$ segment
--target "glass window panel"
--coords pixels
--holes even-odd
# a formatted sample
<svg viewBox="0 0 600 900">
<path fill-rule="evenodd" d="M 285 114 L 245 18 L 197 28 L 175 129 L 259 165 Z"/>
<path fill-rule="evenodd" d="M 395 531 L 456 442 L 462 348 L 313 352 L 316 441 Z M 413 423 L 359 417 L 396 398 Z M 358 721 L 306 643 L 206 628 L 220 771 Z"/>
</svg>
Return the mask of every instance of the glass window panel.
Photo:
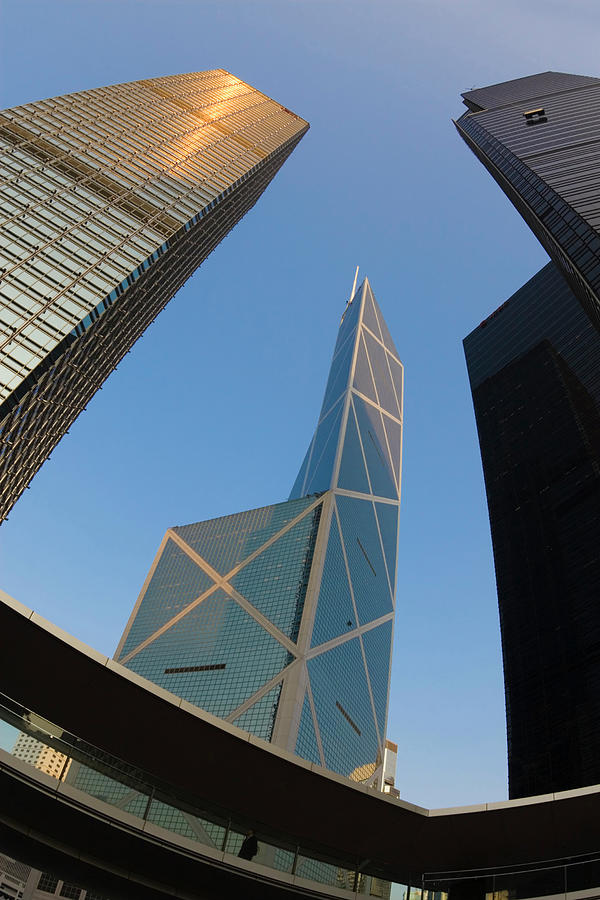
<svg viewBox="0 0 600 900">
<path fill-rule="evenodd" d="M 394 477 L 394 471 L 390 458 L 381 413 L 374 407 L 354 395 L 352 400 L 355 410 L 372 489 L 374 495 L 398 499 L 398 491 Z"/>
<path fill-rule="evenodd" d="M 129 661 L 128 667 L 144 677 L 217 716 L 225 718 L 288 664 L 290 657 L 286 649 L 269 634 L 222 590 L 218 590 Z M 166 668 L 187 670 L 166 673 Z"/>
<path fill-rule="evenodd" d="M 365 333 L 364 337 L 369 357 L 374 374 L 377 391 L 380 405 L 393 416 L 400 418 L 400 412 L 396 398 L 387 361 L 387 355 L 385 351 L 370 335 Z"/>
<path fill-rule="evenodd" d="M 297 862 L 296 873 L 298 877 L 339 888 L 343 890 L 349 891 L 353 890 L 355 875 L 354 871 L 341 868 L 337 865 L 299 854 Z"/>
<path fill-rule="evenodd" d="M 365 298 L 363 316 L 363 323 L 374 333 L 377 338 L 381 339 L 382 337 L 379 326 L 379 322 L 376 314 L 373 295 L 369 287 L 367 287 Z"/>
<path fill-rule="evenodd" d="M 38 883 L 37 889 L 47 893 L 54 894 L 58 885 L 58 878 L 49 873 L 41 873 Z"/>
<path fill-rule="evenodd" d="M 120 809 L 126 809 L 136 815 L 143 816 L 148 800 L 148 795 L 138 791 L 85 765 L 73 761 L 64 780 L 69 784 L 93 797 Z"/>
<path fill-rule="evenodd" d="M 332 362 L 324 397 L 320 417 L 322 418 L 339 398 L 348 386 L 349 381 L 350 369 L 354 353 L 355 341 L 352 339 L 347 342 L 339 353 Z M 352 335 L 356 335 L 355 331 Z"/>
<path fill-rule="evenodd" d="M 379 747 L 359 639 L 354 638 L 311 659 L 307 663 L 320 733 L 327 767 L 358 781 L 364 780 L 372 775 L 376 769 Z"/>
<path fill-rule="evenodd" d="M 349 411 L 340 466 L 337 483 L 340 488 L 370 494 L 371 490 L 368 480 L 353 407 L 351 403 Z"/>
<path fill-rule="evenodd" d="M 357 627 L 356 617 L 350 591 L 336 515 L 334 515 L 331 522 L 326 554 L 319 592 L 311 643 L 313 647 L 326 642 Z"/>
<path fill-rule="evenodd" d="M 215 583 L 173 540 L 169 539 L 166 544 L 143 597 L 120 655 L 125 656 L 211 586 Z"/>
<path fill-rule="evenodd" d="M 194 841 L 220 849 L 222 845 L 225 829 L 221 826 L 209 822 L 154 798 L 148 810 L 147 819 L 154 824 Z"/>
<path fill-rule="evenodd" d="M 358 323 L 360 308 L 360 302 L 362 294 L 362 284 L 356 292 L 351 303 L 347 305 L 341 320 L 334 352 L 334 356 L 339 350 L 344 342 L 347 340 Z"/>
<path fill-rule="evenodd" d="M 383 416 L 383 420 L 388 439 L 388 445 L 391 453 L 393 464 L 393 471 L 400 485 L 402 452 L 402 426 L 387 416 Z"/>
<path fill-rule="evenodd" d="M 331 487 L 335 459 L 339 441 L 339 430 L 345 401 L 341 399 L 336 407 L 332 410 L 327 418 L 320 423 L 316 433 L 314 446 L 305 488 L 307 494 L 316 493 L 327 490 Z"/>
<path fill-rule="evenodd" d="M 314 724 L 307 692 L 305 696 L 295 749 L 295 753 L 304 759 L 319 765 L 322 764 L 315 733 Z"/>
<path fill-rule="evenodd" d="M 388 354 L 387 358 L 396 392 L 397 399 L 401 409 L 403 398 L 403 366 Z"/>
<path fill-rule="evenodd" d="M 315 498 L 303 497 L 273 505 L 184 526 L 177 526 L 173 529 L 190 547 L 210 564 L 219 573 L 225 575 L 262 545 L 313 502 Z"/>
<path fill-rule="evenodd" d="M 395 504 L 376 503 L 375 505 L 376 512 L 379 523 L 381 535 L 390 581 L 394 583 L 396 568 L 396 564 L 398 540 L 398 529 L 399 507 Z"/>
<path fill-rule="evenodd" d="M 353 381 L 353 387 L 361 393 L 365 395 L 375 403 L 379 403 L 368 359 L 366 353 L 364 343 L 364 335 L 361 333 L 357 355 L 357 359 Z"/>
<path fill-rule="evenodd" d="M 364 624 L 392 611 L 392 600 L 372 502 L 341 496 L 337 496 L 336 501 L 340 518 L 341 532 L 346 552 L 355 601 L 360 624 Z"/>
<path fill-rule="evenodd" d="M 297 640 L 314 549 L 321 509 L 319 505 L 242 569 L 231 581 L 232 586 L 238 591 L 291 640 Z"/>
<path fill-rule="evenodd" d="M 370 681 L 381 739 L 384 739 L 386 732 L 386 715 L 391 658 L 392 622 L 390 621 L 364 633 L 362 638 Z"/>
<path fill-rule="evenodd" d="M 266 741 L 270 741 L 271 739 L 281 691 L 282 684 L 280 683 L 255 703 L 244 713 L 233 721 L 235 725 Z"/>
</svg>

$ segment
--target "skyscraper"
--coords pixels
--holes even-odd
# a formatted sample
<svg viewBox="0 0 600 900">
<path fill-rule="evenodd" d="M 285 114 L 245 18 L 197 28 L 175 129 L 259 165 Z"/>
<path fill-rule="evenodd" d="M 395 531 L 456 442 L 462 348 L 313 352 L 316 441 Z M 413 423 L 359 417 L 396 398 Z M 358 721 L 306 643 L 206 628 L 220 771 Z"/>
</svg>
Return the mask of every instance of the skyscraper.
<svg viewBox="0 0 600 900">
<path fill-rule="evenodd" d="M 68 757 L 63 753 L 51 747 L 25 732 L 20 732 L 16 741 L 12 753 L 16 757 L 28 763 L 37 769 L 60 780 L 64 780 L 69 768 L 70 762 Z"/>
<path fill-rule="evenodd" d="M 466 92 L 461 96 L 468 109 L 455 123 L 460 135 L 492 175 L 522 216 L 565 277 L 594 324 L 600 329 L 600 211 L 597 200 L 600 192 L 600 137 L 597 126 L 597 117 L 600 110 L 600 79 L 556 72 L 545 72 Z"/>
<path fill-rule="evenodd" d="M 140 674 L 189 701 L 261 737 L 328 768 L 362 781 L 373 778 L 384 757 L 395 591 L 401 463 L 403 368 L 367 279 L 345 308 L 318 423 L 288 502 L 167 530 L 114 658 Z"/>
<path fill-rule="evenodd" d="M 2 277 L 0 316 L 0 515 L 2 521 L 48 455 L 109 374 L 178 289 L 254 203 L 307 130 L 308 123 L 223 69 L 151 79 L 90 90 L 16 107 L 0 113 L 2 223 L 0 227 L 0 273 Z"/>
<path fill-rule="evenodd" d="M 597 600 L 600 589 L 600 565 L 597 548 L 600 535 L 600 231 L 597 115 L 600 110 L 600 79 L 549 72 L 466 92 L 463 97 L 468 110 L 456 123 L 460 134 L 507 194 L 553 260 L 464 340 L 486 482 L 500 610 L 506 696 L 510 797 L 517 797 L 578 787 L 600 781 L 600 616 Z"/>
<path fill-rule="evenodd" d="M 501 622 L 506 698 L 510 797 L 521 797 L 599 783 L 600 779 L 600 556 L 597 549 L 600 532 L 600 342 L 598 334 L 558 269 L 551 262 L 468 336 L 464 341 L 483 462 L 491 526 Z"/>
</svg>

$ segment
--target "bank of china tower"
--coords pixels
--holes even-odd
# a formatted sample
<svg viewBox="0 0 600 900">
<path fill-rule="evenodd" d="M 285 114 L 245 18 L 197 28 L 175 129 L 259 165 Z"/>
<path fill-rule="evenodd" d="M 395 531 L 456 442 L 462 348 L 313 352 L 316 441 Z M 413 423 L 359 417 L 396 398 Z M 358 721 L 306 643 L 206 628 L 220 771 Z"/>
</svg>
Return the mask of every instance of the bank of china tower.
<svg viewBox="0 0 600 900">
<path fill-rule="evenodd" d="M 345 307 L 317 427 L 287 502 L 167 530 L 114 658 L 136 672 L 198 706 L 262 738 L 325 767 L 364 782 L 377 778 L 385 739 L 394 609 L 401 469 L 403 367 L 367 279 Z"/>
</svg>

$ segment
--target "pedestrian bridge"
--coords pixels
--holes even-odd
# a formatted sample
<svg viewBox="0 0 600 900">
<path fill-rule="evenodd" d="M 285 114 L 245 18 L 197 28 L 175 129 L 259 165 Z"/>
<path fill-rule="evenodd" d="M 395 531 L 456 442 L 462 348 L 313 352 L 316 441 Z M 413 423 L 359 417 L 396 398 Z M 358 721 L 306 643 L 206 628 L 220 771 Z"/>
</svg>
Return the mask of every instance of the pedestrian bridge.
<svg viewBox="0 0 600 900">
<path fill-rule="evenodd" d="M 600 896 L 600 786 L 531 798 L 432 811 L 380 793 L 287 753 L 189 704 L 88 647 L 0 591 L 1 680 L 0 689 L 0 848 L 34 866 L 52 871 L 113 898 L 218 897 L 338 897 L 371 896 L 404 900 L 431 900 L 427 892 L 450 893 L 451 898 L 559 896 L 576 898 Z M 72 770 L 65 780 L 46 775 L 9 753 L 20 730 L 68 756 Z M 251 827 L 258 834 L 260 853 L 250 862 L 236 856 L 244 835 Z M 83 791 L 71 774 L 81 766 L 103 790 Z"/>
</svg>

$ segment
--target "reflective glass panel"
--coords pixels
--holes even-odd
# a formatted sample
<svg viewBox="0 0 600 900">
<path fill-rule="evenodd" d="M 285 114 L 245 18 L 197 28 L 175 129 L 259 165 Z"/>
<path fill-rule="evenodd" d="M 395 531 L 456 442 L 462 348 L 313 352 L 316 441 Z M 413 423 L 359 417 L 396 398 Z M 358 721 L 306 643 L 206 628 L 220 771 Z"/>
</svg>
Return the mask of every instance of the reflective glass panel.
<svg viewBox="0 0 600 900">
<path fill-rule="evenodd" d="M 148 802 L 148 795 L 133 789 L 83 764 L 73 761 L 66 776 L 65 781 L 80 790 L 119 809 L 125 810 L 139 816 L 143 816 Z"/>
<path fill-rule="evenodd" d="M 315 646 L 326 642 L 357 627 L 356 617 L 352 601 L 336 516 L 334 514 L 331 523 L 326 555 L 322 576 L 314 622 L 311 646 Z"/>
<path fill-rule="evenodd" d="M 295 753 L 302 758 L 321 766 L 321 758 L 318 748 L 308 694 L 305 694 L 304 702 L 302 712 L 295 749 Z"/>
<path fill-rule="evenodd" d="M 403 398 L 403 366 L 388 354 L 387 358 L 396 392 L 398 402 L 401 406 Z"/>
<path fill-rule="evenodd" d="M 124 656 L 132 650 L 215 583 L 173 540 L 168 539 L 143 597 L 120 655 Z"/>
<path fill-rule="evenodd" d="M 340 488 L 370 494 L 371 490 L 367 477 L 364 460 L 359 437 L 353 405 L 351 403 L 349 411 L 340 466 L 337 483 Z"/>
<path fill-rule="evenodd" d="M 282 686 L 280 682 L 240 716 L 233 721 L 235 725 L 266 741 L 270 741 L 278 706 Z"/>
<path fill-rule="evenodd" d="M 365 334 L 365 341 L 369 358 L 373 371 L 380 404 L 384 410 L 388 411 L 393 416 L 400 418 L 400 412 L 394 389 L 392 382 L 390 370 L 388 365 L 386 352 L 382 346 L 372 338 L 369 334 Z"/>
<path fill-rule="evenodd" d="M 391 659 L 392 624 L 391 621 L 363 633 L 362 638 L 370 681 L 381 739 L 384 739 L 386 731 L 386 715 Z"/>
<path fill-rule="evenodd" d="M 345 345 L 334 359 L 332 363 L 326 388 L 320 416 L 321 417 L 332 407 L 349 385 L 350 370 L 354 353 L 356 332 L 353 332 L 353 337 L 347 341 Z"/>
<path fill-rule="evenodd" d="M 394 583 L 396 568 L 396 563 L 398 539 L 398 527 L 399 507 L 395 504 L 375 503 L 376 512 L 379 523 L 382 541 L 387 564 L 389 577 L 392 584 Z"/>
<path fill-rule="evenodd" d="M 270 620 L 276 627 L 293 640 L 297 638 L 313 555 L 321 508 L 320 503 L 312 512 L 307 514 L 292 528 L 259 554 L 256 558 L 244 566 L 231 581 L 232 586 Z"/>
<path fill-rule="evenodd" d="M 224 829 L 210 823 L 210 830 L 212 834 L 207 830 L 208 823 L 184 811 L 163 802 L 153 799 L 148 811 L 147 818 L 152 823 L 170 831 L 212 847 L 221 846 L 214 841 L 219 839 L 219 832 L 223 833 Z"/>
<path fill-rule="evenodd" d="M 393 470 L 400 484 L 402 448 L 402 432 L 401 425 L 387 416 L 382 416 L 388 439 L 388 444 L 391 452 L 393 464 Z"/>
<path fill-rule="evenodd" d="M 378 403 L 378 398 L 376 392 L 372 374 L 364 344 L 364 336 L 361 334 L 357 355 L 357 359 L 353 381 L 353 387 L 373 401 L 374 403 Z"/>
<path fill-rule="evenodd" d="M 219 573 L 225 575 L 237 564 L 256 550 L 313 502 L 312 498 L 303 497 L 286 502 L 184 526 L 178 526 L 172 529 L 196 552 L 202 557 Z"/>
<path fill-rule="evenodd" d="M 288 652 L 236 603 L 219 589 L 129 661 L 128 667 L 177 695 L 218 716 L 225 718 L 286 666 L 289 660 Z"/>
<path fill-rule="evenodd" d="M 297 862 L 296 873 L 298 877 L 317 882 L 321 884 L 328 885 L 347 891 L 352 891 L 354 883 L 354 872 L 349 870 L 343 869 L 336 865 L 307 856 L 299 854 Z"/>
<path fill-rule="evenodd" d="M 367 286 L 364 306 L 363 317 L 363 323 L 375 334 L 377 338 L 381 339 L 381 333 L 374 305 L 373 294 Z"/>
<path fill-rule="evenodd" d="M 352 585 L 360 624 L 373 620 L 392 611 L 392 600 L 372 502 L 337 495 L 336 501 L 339 513 L 342 536 L 346 552 Z"/>
<path fill-rule="evenodd" d="M 398 493 L 388 449 L 381 413 L 374 407 L 362 400 L 354 394 L 352 400 L 355 410 L 373 493 L 377 496 L 388 497 L 394 499 L 398 499 Z"/>
<path fill-rule="evenodd" d="M 353 297 L 351 302 L 346 308 L 340 324 L 338 336 L 334 353 L 338 351 L 341 346 L 358 323 L 362 293 L 362 285 L 360 285 Z"/>
<path fill-rule="evenodd" d="M 320 424 L 316 435 L 314 448 L 306 484 L 304 489 L 306 494 L 316 493 L 330 489 L 332 483 L 333 469 L 339 441 L 339 432 L 344 405 L 343 399 L 341 399 L 325 420 Z"/>
<path fill-rule="evenodd" d="M 364 780 L 374 773 L 379 748 L 360 644 L 357 637 L 348 641 L 311 659 L 307 663 L 320 733 L 327 767 L 357 780 Z"/>
</svg>

